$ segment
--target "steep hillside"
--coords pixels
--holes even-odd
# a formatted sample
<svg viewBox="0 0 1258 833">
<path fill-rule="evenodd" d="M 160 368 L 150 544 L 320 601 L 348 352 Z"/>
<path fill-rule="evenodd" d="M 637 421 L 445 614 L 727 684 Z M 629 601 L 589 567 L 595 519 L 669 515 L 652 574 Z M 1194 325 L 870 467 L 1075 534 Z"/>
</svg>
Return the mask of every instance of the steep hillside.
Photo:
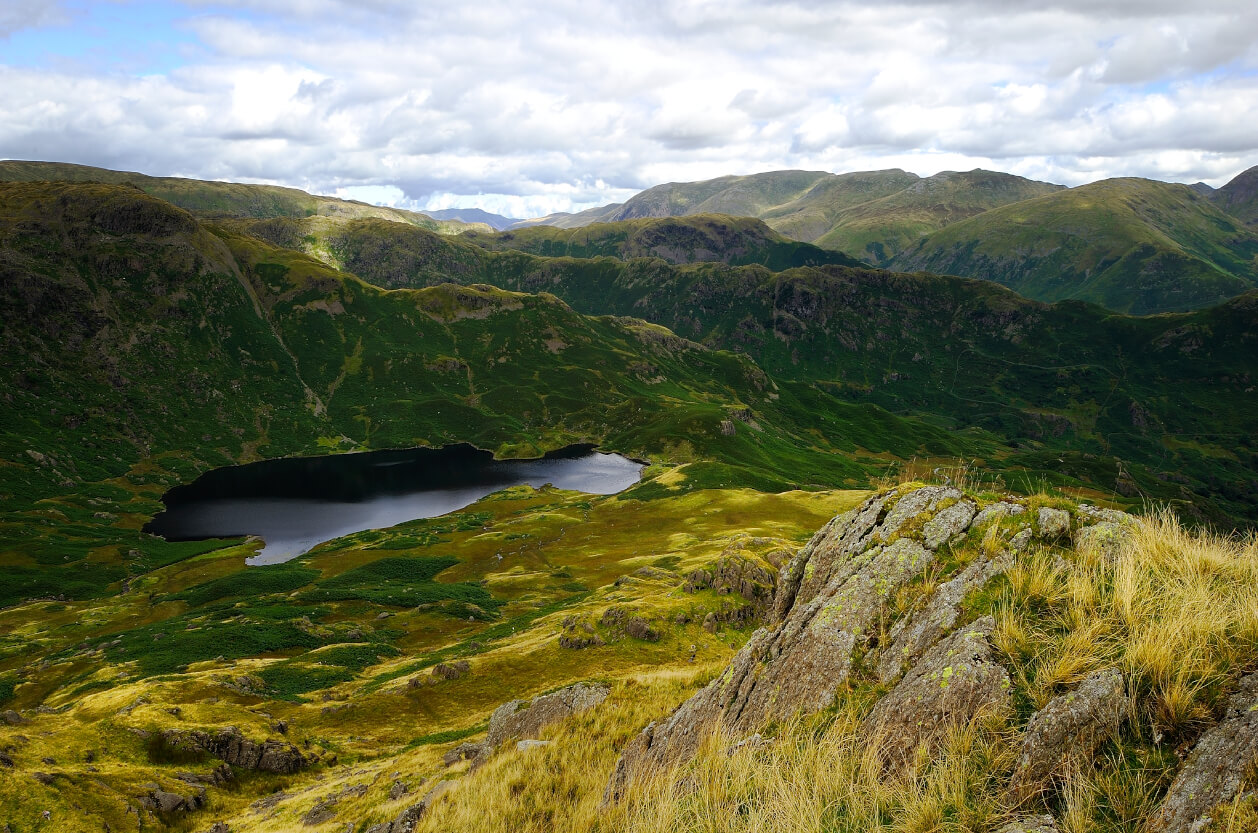
<svg viewBox="0 0 1258 833">
<path fill-rule="evenodd" d="M 444 233 L 458 233 L 478 225 L 448 219 L 438 220 L 423 214 L 329 197 L 312 195 L 300 190 L 277 186 L 205 181 L 173 177 L 153 177 L 138 173 L 117 171 L 73 164 L 9 160 L 0 162 L 0 182 L 35 182 L 39 181 L 92 182 L 133 185 L 146 192 L 201 217 L 240 217 L 259 218 L 325 216 L 349 218 L 381 218 L 415 225 Z"/>
<path fill-rule="evenodd" d="M 1258 521 L 1258 506 L 1250 495 L 1256 453 L 1249 439 L 1258 428 L 1247 404 L 1258 355 L 1255 333 L 1258 293 L 1244 294 L 1219 307 L 1189 314 L 1134 319 L 1080 303 L 1049 305 L 1031 301 L 988 281 L 830 266 L 781 271 L 707 263 L 673 266 L 656 259 L 544 258 L 513 251 L 489 252 L 461 241 L 375 220 L 345 224 L 328 244 L 343 268 L 383 286 L 418 286 L 447 281 L 490 283 L 516 291 L 553 293 L 583 313 L 640 316 L 710 346 L 746 353 L 781 382 L 851 402 L 871 402 L 895 412 L 951 427 L 977 427 L 1007 439 L 1019 450 L 987 464 L 1002 470 L 1025 468 L 1052 478 L 1067 476 L 1103 489 L 1192 503 L 1195 511 L 1225 523 L 1239 516 Z M 289 231 L 289 242 L 302 247 L 306 231 Z M 817 414 L 832 406 L 816 403 Z"/>
<path fill-rule="evenodd" d="M 1222 210 L 1253 227 L 1258 224 L 1258 165 L 1243 172 L 1223 186 L 1209 194 L 1212 201 Z"/>
<path fill-rule="evenodd" d="M 493 251 L 513 250 L 549 257 L 613 257 L 623 260 L 641 257 L 657 257 L 670 263 L 719 262 L 734 265 L 759 264 L 775 271 L 799 266 L 835 264 L 856 266 L 860 262 L 837 251 L 823 249 L 783 237 L 758 220 L 711 214 L 698 214 L 684 217 L 651 218 L 592 224 L 575 229 L 560 229 L 549 226 L 537 226 L 494 234 L 468 233 L 461 238 Z"/>
<path fill-rule="evenodd" d="M 819 246 L 850 252 L 882 265 L 929 233 L 991 209 L 1058 191 L 1062 187 L 998 172 L 975 170 L 966 173 L 944 172 L 918 181 L 898 192 L 835 212 L 830 230 L 814 241 Z"/>
<path fill-rule="evenodd" d="M 898 169 L 835 175 L 821 172 L 780 171 L 686 183 L 671 183 L 650 188 L 622 204 L 601 207 L 572 215 L 553 215 L 536 222 L 564 229 L 645 217 L 676 217 L 712 213 L 760 218 L 784 236 L 851 253 L 880 264 L 928 232 L 991 208 L 1053 192 L 1061 187 L 1007 174 L 977 170 L 965 173 L 944 172 L 925 179 Z"/>
<path fill-rule="evenodd" d="M 199 221 L 185 212 L 125 186 L 32 183 L 0 185 L 0 235 L 5 405 L 0 433 L 7 463 L 0 471 L 0 550 L 14 560 L 0 582 L 0 602 L 45 593 L 98 594 L 139 567 L 177 551 L 137 532 L 138 524 L 108 529 L 108 546 L 86 506 L 108 514 L 133 501 L 148 512 L 160 487 L 216 464 L 267 457 L 467 442 L 505 456 L 531 456 L 575 442 L 595 443 L 642 457 L 708 465 L 695 470 L 719 482 L 779 489 L 794 485 L 864 483 L 892 456 L 992 454 L 998 444 L 978 431 L 966 437 L 867 405 L 849 405 L 818 393 L 785 391 L 745 357 L 712 351 L 638 319 L 592 318 L 578 314 L 552 295 L 522 295 L 482 284 L 388 291 L 359 281 L 306 256 Z M 31 537 L 45 511 L 32 502 L 57 497 L 74 505 L 66 522 Z M 818 405 L 830 416 L 818 423 Z"/>
<path fill-rule="evenodd" d="M 893 268 L 965 275 L 996 281 L 1026 296 L 1047 301 L 1080 298 L 1115 310 L 1140 314 L 1201 308 L 1233 296 L 1258 285 L 1258 234 L 1214 206 L 1210 200 L 1186 186 L 1130 178 L 1108 180 L 997 208 L 934 232 L 890 261 Z"/>
</svg>

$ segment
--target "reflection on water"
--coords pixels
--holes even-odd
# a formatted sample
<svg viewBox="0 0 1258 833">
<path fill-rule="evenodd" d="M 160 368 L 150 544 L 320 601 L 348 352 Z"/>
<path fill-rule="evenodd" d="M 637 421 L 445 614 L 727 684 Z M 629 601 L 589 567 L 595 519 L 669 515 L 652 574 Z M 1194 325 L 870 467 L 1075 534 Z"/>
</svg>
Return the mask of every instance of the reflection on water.
<svg viewBox="0 0 1258 833">
<path fill-rule="evenodd" d="M 587 447 L 572 447 L 536 460 L 495 461 L 489 453 L 462 445 L 441 449 L 419 449 L 266 461 L 210 471 L 191 484 L 173 489 L 162 498 L 168 508 L 147 525 L 145 531 L 174 540 L 257 535 L 265 541 L 264 549 L 248 563 L 269 564 L 290 560 L 322 542 L 352 533 L 440 515 L 462 508 L 495 491 L 522 483 L 537 487 L 550 483 L 559 488 L 597 494 L 615 494 L 637 482 L 643 465 L 618 455 L 593 452 Z"/>
</svg>

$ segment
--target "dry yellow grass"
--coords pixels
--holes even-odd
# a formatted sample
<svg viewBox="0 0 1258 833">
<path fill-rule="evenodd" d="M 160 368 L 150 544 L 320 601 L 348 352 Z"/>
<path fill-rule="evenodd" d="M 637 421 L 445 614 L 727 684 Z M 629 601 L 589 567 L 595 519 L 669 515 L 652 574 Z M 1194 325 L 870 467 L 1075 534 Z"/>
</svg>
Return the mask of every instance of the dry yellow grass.
<svg viewBox="0 0 1258 833">
<path fill-rule="evenodd" d="M 694 760 L 638 780 L 620 805 L 600 813 L 597 808 L 617 748 L 652 715 L 663 714 L 686 693 L 684 688 L 644 684 L 631 706 L 624 696 L 561 730 L 543 753 L 508 753 L 468 779 L 445 809 L 429 819 L 424 831 L 477 829 L 477 820 L 494 819 L 494 829 L 523 833 L 585 830 L 632 833 L 746 833 L 856 831 L 875 833 L 983 833 L 1022 812 L 1053 811 L 1063 833 L 1139 832 L 1155 810 L 1177 762 L 1164 736 L 1187 742 L 1218 709 L 1237 673 L 1258 661 L 1258 549 L 1253 540 L 1187 531 L 1168 513 L 1154 514 L 1118 553 L 1033 549 L 1020 555 L 989 603 L 999 622 L 993 638 L 1025 700 L 1035 709 L 1095 669 L 1117 664 L 1126 674 L 1132 699 L 1131 715 L 1117 744 L 1100 751 L 1097 764 L 1063 772 L 1056 790 L 1019 807 L 1004 790 L 1020 745 L 1019 719 L 996 713 L 955 729 L 935 755 L 920 754 L 905 772 L 887 772 L 860 733 L 861 719 L 880 689 L 858 680 L 829 713 L 771 728 L 772 743 L 729 751 L 731 739 L 714 732 Z M 1250 830 L 1258 810 L 1243 800 L 1220 815 L 1219 833 Z"/>
</svg>

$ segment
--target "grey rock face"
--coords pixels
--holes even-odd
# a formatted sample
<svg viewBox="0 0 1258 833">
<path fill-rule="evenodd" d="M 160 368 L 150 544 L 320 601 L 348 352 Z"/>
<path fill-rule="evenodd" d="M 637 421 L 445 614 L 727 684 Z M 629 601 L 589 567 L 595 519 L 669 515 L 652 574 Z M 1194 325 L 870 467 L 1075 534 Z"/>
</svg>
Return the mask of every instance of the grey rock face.
<svg viewBox="0 0 1258 833">
<path fill-rule="evenodd" d="M 924 545 L 926 527 L 945 514 L 931 540 L 945 540 L 970 522 L 975 510 L 972 501 L 958 501 L 938 511 L 941 502 L 962 498 L 960 491 L 945 487 L 924 487 L 902 495 L 876 494 L 859 507 L 832 519 L 782 572 L 770 619 L 773 626 L 758 630 L 735 657 L 726 672 L 677 709 L 670 717 L 647 728 L 625 748 L 605 792 L 605 801 L 618 800 L 628 782 L 640 768 L 672 762 L 693 755 L 707 730 L 719 720 L 727 731 L 748 736 L 769 718 L 784 718 L 797 711 L 814 712 L 833 704 L 836 688 L 850 675 L 855 648 L 865 645 L 890 594 L 922 572 L 934 559 L 934 550 Z M 925 512 L 928 516 L 918 532 L 916 522 Z"/>
<path fill-rule="evenodd" d="M 1123 545 L 1129 540 L 1138 523 L 1128 515 L 1128 520 L 1123 522 L 1103 521 L 1080 528 L 1075 534 L 1074 543 L 1078 550 L 1094 550 L 1111 562 L 1115 559 Z"/>
<path fill-rule="evenodd" d="M 926 548 L 935 549 L 968 528 L 976 513 L 976 505 L 968 500 L 962 500 L 942 510 L 926 523 L 923 528 L 923 537 Z"/>
<path fill-rule="evenodd" d="M 1005 825 L 998 829 L 997 833 L 1058 833 L 1058 828 L 1053 818 L 1048 815 L 1038 815 L 1025 817 Z"/>
<path fill-rule="evenodd" d="M 485 745 L 494 749 L 510 739 L 534 739 L 542 728 L 593 708 L 602 702 L 610 693 L 607 687 L 578 684 L 540 697 L 528 703 L 515 699 L 497 708 L 491 717 Z"/>
<path fill-rule="evenodd" d="M 1151 830 L 1161 833 L 1196 833 L 1210 823 L 1210 812 L 1220 803 L 1232 801 L 1239 790 L 1246 770 L 1258 762 L 1258 673 L 1242 679 L 1239 692 L 1230 699 L 1229 708 L 1224 720 L 1203 735 L 1170 786 L 1160 811 L 1150 825 Z"/>
<path fill-rule="evenodd" d="M 994 618 L 987 616 L 959 630 L 929 650 L 893 690 L 878 702 L 866 720 L 864 730 L 870 741 L 877 744 L 882 757 L 894 766 L 907 761 L 919 745 L 937 743 L 951 726 L 966 724 L 987 709 L 1006 707 L 1009 701 L 1010 680 L 1006 671 L 995 662 L 995 653 L 988 639 L 995 626 Z"/>
<path fill-rule="evenodd" d="M 1068 533 L 1070 529 L 1070 514 L 1064 510 L 1042 507 L 1037 514 L 1037 518 L 1039 533 L 1043 538 L 1051 540 L 1058 538 Z"/>
<path fill-rule="evenodd" d="M 167 743 L 178 747 L 203 751 L 229 764 L 246 769 L 281 774 L 291 774 L 305 767 L 310 763 L 292 743 L 270 740 L 260 743 L 244 736 L 236 727 L 227 727 L 216 732 L 168 730 L 164 733 Z"/>
<path fill-rule="evenodd" d="M 979 511 L 971 523 L 972 528 L 980 529 L 1003 517 L 1023 514 L 1026 510 L 1024 506 L 1006 501 L 1001 501 L 990 505 Z"/>
<path fill-rule="evenodd" d="M 968 594 L 982 588 L 988 581 L 1008 568 L 1010 560 L 1006 554 L 994 559 L 981 557 L 967 567 L 953 579 L 935 589 L 925 607 L 899 620 L 889 634 L 890 642 L 882 652 L 878 664 L 878 672 L 881 683 L 890 683 L 899 677 L 902 670 L 916 662 L 919 657 L 953 629 L 961 613 L 961 603 Z"/>
<path fill-rule="evenodd" d="M 1011 786 L 1016 795 L 1024 797 L 1034 793 L 1072 757 L 1089 756 L 1103 742 L 1117 731 L 1126 701 L 1123 677 L 1117 669 L 1111 668 L 1095 672 L 1086 677 L 1074 691 L 1054 698 L 1029 720 Z"/>
</svg>

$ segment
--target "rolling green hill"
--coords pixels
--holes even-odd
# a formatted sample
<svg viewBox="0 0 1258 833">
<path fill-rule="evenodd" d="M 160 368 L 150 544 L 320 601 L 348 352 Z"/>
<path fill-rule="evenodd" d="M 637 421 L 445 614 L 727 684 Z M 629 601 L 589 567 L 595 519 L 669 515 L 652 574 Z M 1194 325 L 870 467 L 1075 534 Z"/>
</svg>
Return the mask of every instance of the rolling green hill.
<svg viewBox="0 0 1258 833">
<path fill-rule="evenodd" d="M 730 176 L 690 183 L 671 183 L 647 189 L 622 204 L 606 206 L 571 215 L 554 215 L 537 221 L 560 229 L 649 217 L 676 217 L 712 213 L 759 218 L 786 237 L 854 254 L 880 264 L 928 232 L 989 209 L 1055 191 L 1061 187 L 1007 174 L 980 170 L 963 173 L 944 172 L 925 179 L 898 169 L 835 175 L 821 172 L 778 171 L 746 176 Z"/>
<path fill-rule="evenodd" d="M 996 281 L 1026 296 L 1046 301 L 1077 299 L 1136 314 L 1193 309 L 1212 305 L 1254 287 L 1258 281 L 1258 235 L 1189 187 L 1127 177 L 1099 182 L 998 208 L 940 229 L 890 261 L 893 268 L 965 275 Z"/>
<path fill-rule="evenodd" d="M 347 218 L 379 218 L 411 224 L 443 233 L 457 233 L 470 229 L 490 230 L 487 225 L 435 219 L 424 214 L 329 197 L 312 195 L 296 189 L 277 186 L 208 181 L 172 177 L 154 177 L 142 174 L 63 163 L 0 160 L 0 182 L 34 182 L 38 181 L 95 182 L 110 184 L 131 184 L 150 194 L 201 217 L 259 218 L 325 216 Z"/>
</svg>

